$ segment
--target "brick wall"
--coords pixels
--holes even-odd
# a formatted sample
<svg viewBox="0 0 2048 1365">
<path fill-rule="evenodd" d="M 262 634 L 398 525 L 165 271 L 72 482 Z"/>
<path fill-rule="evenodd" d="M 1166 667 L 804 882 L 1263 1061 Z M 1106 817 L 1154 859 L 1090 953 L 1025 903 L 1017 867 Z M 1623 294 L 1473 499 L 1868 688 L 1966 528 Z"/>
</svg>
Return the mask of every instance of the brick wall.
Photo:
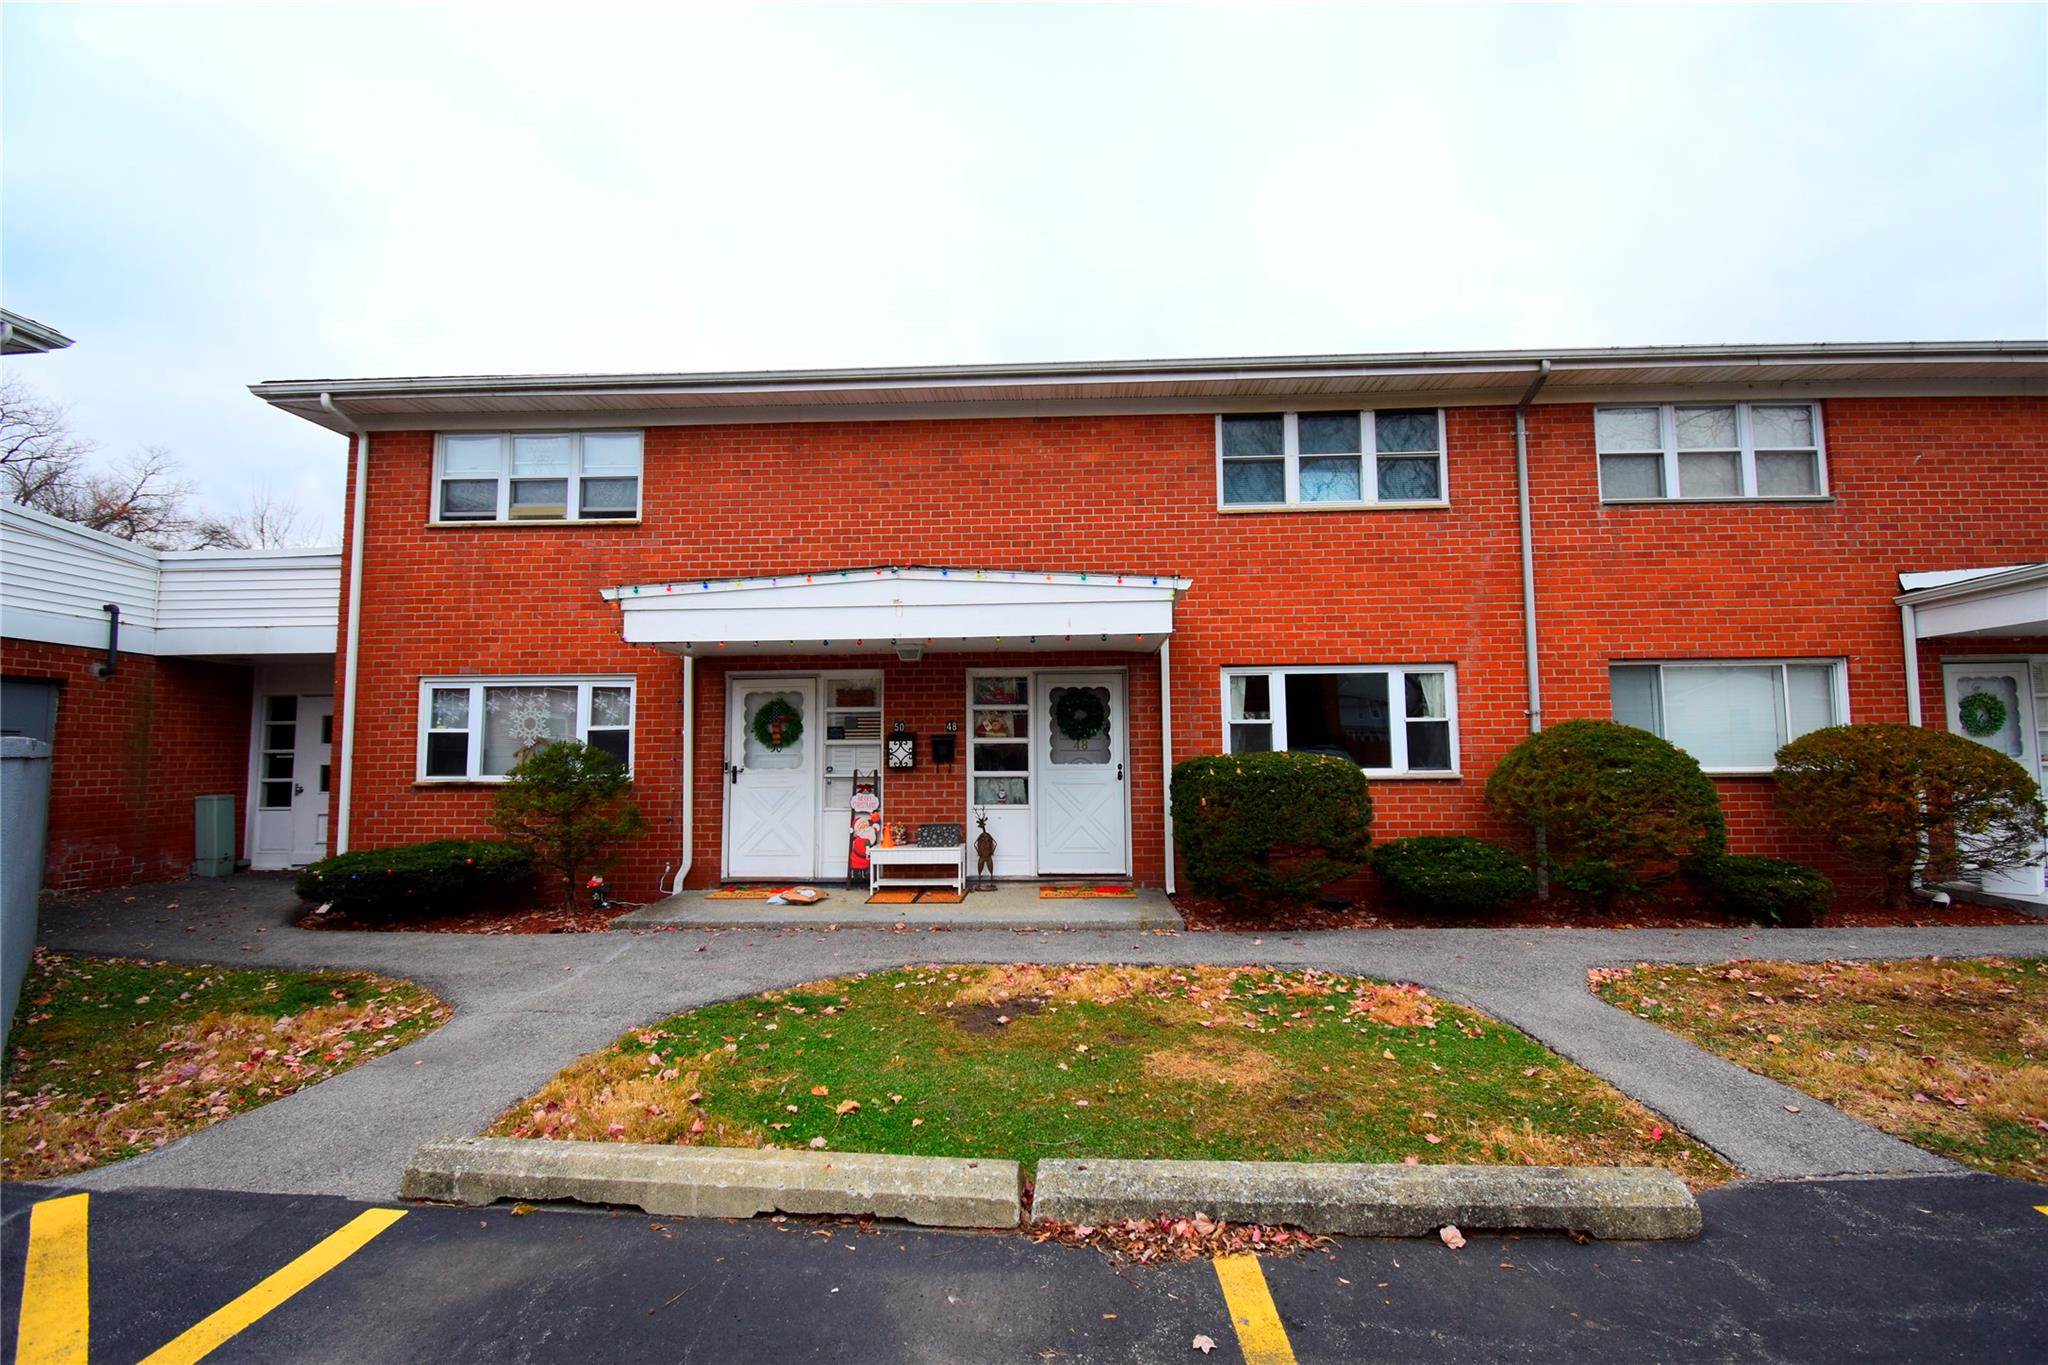
<svg viewBox="0 0 2048 1365">
<path fill-rule="evenodd" d="M 10 677 L 54 680 L 60 684 L 54 741 L 45 885 L 57 890 L 86 890 L 186 875 L 194 856 L 193 797 L 204 794 L 235 795 L 237 852 L 241 853 L 249 747 L 251 670 L 240 665 L 124 654 L 113 678 L 93 677 L 90 667 L 105 658 L 102 650 L 11 640 L 0 641 L 0 670 Z"/>
<path fill-rule="evenodd" d="M 1458 673 L 1463 778 L 1377 781 L 1380 834 L 1497 830 L 1483 803 L 1484 776 L 1526 729 L 1511 410 L 1455 407 L 1448 412 L 1450 508 L 1412 511 L 1217 513 L 1212 417 L 1173 415 L 649 428 L 642 524 L 605 527 L 430 527 L 431 433 L 378 434 L 371 461 L 354 845 L 362 847 L 480 829 L 489 791 L 414 785 L 418 680 L 428 674 L 632 673 L 640 683 L 636 767 L 652 830 L 620 869 L 621 893 L 642 899 L 681 844 L 680 662 L 650 648 L 625 646 L 603 586 L 690 576 L 762 575 L 872 564 L 955 564 L 989 568 L 1172 571 L 1195 581 L 1178 608 L 1171 681 L 1176 755 L 1214 752 L 1221 744 L 1218 669 L 1233 665 L 1455 663 Z M 2048 554 L 2048 400 L 1988 399 L 1836 399 L 1824 405 L 1833 501 L 1806 505 L 1601 506 L 1589 406 L 1536 407 L 1529 416 L 1546 717 L 1609 715 L 1606 667 L 1615 658 L 1846 656 L 1856 719 L 1904 718 L 1895 595 L 1899 570 L 2007 564 Z M 697 755 L 696 881 L 717 873 L 723 678 L 716 662 L 702 666 Z M 891 716 L 928 735 L 960 699 L 957 676 L 884 659 Z M 1793 851 L 1758 779 L 1723 780 L 1739 849 Z M 1133 773 L 1138 876 L 1158 880 L 1160 773 Z M 1131 660 L 1133 724 L 1157 726 L 1150 656 Z M 1152 761 L 1153 742 L 1134 732 L 1133 761 Z"/>
</svg>

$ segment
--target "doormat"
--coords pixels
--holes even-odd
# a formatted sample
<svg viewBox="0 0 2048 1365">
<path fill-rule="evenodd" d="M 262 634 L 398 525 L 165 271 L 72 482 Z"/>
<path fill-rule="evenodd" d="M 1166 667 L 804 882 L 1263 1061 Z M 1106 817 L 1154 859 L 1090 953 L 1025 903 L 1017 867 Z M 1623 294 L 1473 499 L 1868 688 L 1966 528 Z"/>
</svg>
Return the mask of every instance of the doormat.
<svg viewBox="0 0 2048 1365">
<path fill-rule="evenodd" d="M 722 887 L 707 894 L 706 898 L 716 900 L 765 900 L 790 888 L 786 886 L 769 886 L 736 885 Z"/>
<path fill-rule="evenodd" d="M 928 890 L 905 888 L 901 889 L 887 888 L 874 892 L 867 900 L 867 904 L 958 904 L 964 899 L 960 894 L 947 887 L 942 889 Z"/>
<path fill-rule="evenodd" d="M 1127 885 L 1116 885 L 1064 884 L 1039 887 L 1039 898 L 1051 900 L 1111 898 L 1131 898 L 1135 896 L 1134 888 Z"/>
</svg>

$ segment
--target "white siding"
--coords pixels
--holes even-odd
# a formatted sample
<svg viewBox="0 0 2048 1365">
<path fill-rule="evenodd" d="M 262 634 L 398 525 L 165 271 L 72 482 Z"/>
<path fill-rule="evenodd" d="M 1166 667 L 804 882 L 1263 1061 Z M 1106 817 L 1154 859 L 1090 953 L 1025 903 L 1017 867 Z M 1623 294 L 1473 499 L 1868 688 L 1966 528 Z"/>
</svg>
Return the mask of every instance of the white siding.
<svg viewBox="0 0 2048 1365">
<path fill-rule="evenodd" d="M 100 648 L 106 643 L 108 619 L 102 605 L 112 602 L 121 607 L 123 648 L 152 653 L 157 600 L 158 554 L 153 550 L 10 503 L 0 504 L 0 636 Z"/>
<path fill-rule="evenodd" d="M 105 602 L 121 605 L 123 651 L 148 654 L 320 654 L 335 650 L 341 566 L 338 550 L 219 550 L 159 552 L 15 505 L 0 505 L 0 636 L 96 647 L 106 644 Z"/>
<path fill-rule="evenodd" d="M 334 650 L 338 623 L 341 559 L 336 551 L 231 551 L 209 550 L 163 553 L 157 607 L 160 652 L 181 654 L 227 652 L 269 654 Z"/>
</svg>

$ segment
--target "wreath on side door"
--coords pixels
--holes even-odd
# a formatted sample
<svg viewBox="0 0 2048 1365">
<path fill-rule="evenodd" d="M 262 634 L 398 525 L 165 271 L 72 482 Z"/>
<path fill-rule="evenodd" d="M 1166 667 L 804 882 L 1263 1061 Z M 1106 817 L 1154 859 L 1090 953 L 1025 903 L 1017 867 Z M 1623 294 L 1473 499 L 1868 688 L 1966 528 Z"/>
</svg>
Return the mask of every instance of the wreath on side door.
<svg viewBox="0 0 2048 1365">
<path fill-rule="evenodd" d="M 1094 689 L 1070 688 L 1062 692 L 1052 709 L 1052 718 L 1060 733 L 1068 739 L 1077 743 L 1088 741 L 1102 733 L 1108 721 L 1105 699 Z"/>
<path fill-rule="evenodd" d="M 1964 730 L 1971 736 L 1981 738 L 1992 736 L 2004 731 L 2010 713 L 2004 702 L 1989 692 L 1977 691 L 1963 698 L 1958 705 L 1958 716 Z"/>
<path fill-rule="evenodd" d="M 787 701 L 778 697 L 770 700 L 756 711 L 751 728 L 755 740 L 770 751 L 780 751 L 795 743 L 804 730 L 800 713 Z"/>
</svg>

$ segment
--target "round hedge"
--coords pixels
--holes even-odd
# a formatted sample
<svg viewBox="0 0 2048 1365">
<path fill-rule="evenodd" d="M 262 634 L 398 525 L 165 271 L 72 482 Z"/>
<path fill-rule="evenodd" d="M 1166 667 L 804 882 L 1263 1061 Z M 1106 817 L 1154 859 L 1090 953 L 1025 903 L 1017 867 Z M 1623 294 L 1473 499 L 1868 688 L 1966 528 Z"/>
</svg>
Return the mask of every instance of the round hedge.
<svg viewBox="0 0 2048 1365">
<path fill-rule="evenodd" d="M 1470 836 L 1419 836 L 1394 841 L 1375 848 L 1370 862 L 1384 889 L 1397 901 L 1423 912 L 1462 914 L 1492 912 L 1535 895 L 1535 876 L 1513 850 Z"/>
<path fill-rule="evenodd" d="M 1175 842 L 1193 889 L 1204 894 L 1239 897 L 1255 901 L 1303 900 L 1365 868 L 1370 854 L 1372 800 L 1364 774 L 1352 761 L 1323 755 L 1280 752 L 1199 757 L 1174 765 L 1171 787 Z"/>
<path fill-rule="evenodd" d="M 1984 744 L 1940 730 L 1901 724 L 1885 723 L 1828 727 L 1808 733 L 1778 750 L 1778 801 L 1791 823 L 1883 880 L 1889 905 L 1908 905 L 1914 880 L 1944 883 L 1981 868 L 2023 864 L 2037 858 L 2048 824 L 2039 786 L 2019 763 Z"/>
<path fill-rule="evenodd" d="M 1821 923 L 1833 904 L 1834 886 L 1820 871 L 1800 863 L 1762 856 L 1708 855 L 1688 861 L 1684 874 L 1703 895 L 1727 909 L 1762 924 L 1807 927 Z"/>
<path fill-rule="evenodd" d="M 531 892 L 534 874 L 533 860 L 525 850 L 504 841 L 450 839 L 352 851 L 310 864 L 296 875 L 293 889 L 302 901 L 360 918 L 446 914 L 517 901 Z"/>
<path fill-rule="evenodd" d="M 1504 756 L 1487 782 L 1488 799 L 1505 818 L 1542 832 L 1541 856 L 1559 884 L 1607 905 L 1673 876 L 1684 859 L 1723 852 L 1727 837 L 1716 790 L 1692 757 L 1664 739 L 1640 729 L 1605 721 L 1571 720 L 1526 738 Z"/>
</svg>

